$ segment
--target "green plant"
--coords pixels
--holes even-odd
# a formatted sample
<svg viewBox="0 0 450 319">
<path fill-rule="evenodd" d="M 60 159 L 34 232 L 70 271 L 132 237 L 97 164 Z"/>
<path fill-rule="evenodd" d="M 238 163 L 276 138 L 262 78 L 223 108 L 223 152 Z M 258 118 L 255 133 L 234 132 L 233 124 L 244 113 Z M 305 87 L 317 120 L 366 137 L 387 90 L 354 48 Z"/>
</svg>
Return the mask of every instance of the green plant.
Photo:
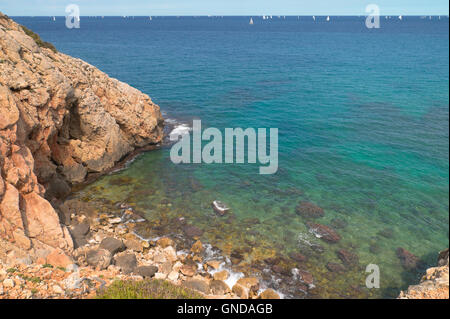
<svg viewBox="0 0 450 319">
<path fill-rule="evenodd" d="M 10 268 L 5 271 L 8 273 L 14 273 L 18 270 L 15 268 Z"/>
<path fill-rule="evenodd" d="M 99 292 L 97 298 L 100 299 L 203 299 L 202 295 L 190 289 L 178 286 L 164 280 L 152 279 L 154 280 L 132 281 L 115 281 L 113 284 Z"/>
<path fill-rule="evenodd" d="M 43 48 L 47 48 L 51 50 L 56 53 L 57 53 L 57 51 L 53 44 L 50 43 L 42 40 L 39 35 L 35 33 L 26 27 L 25 26 L 21 26 L 26 35 L 30 36 L 35 41 L 38 46 Z"/>
<path fill-rule="evenodd" d="M 41 267 L 44 268 L 55 268 L 50 264 L 45 264 Z"/>
</svg>

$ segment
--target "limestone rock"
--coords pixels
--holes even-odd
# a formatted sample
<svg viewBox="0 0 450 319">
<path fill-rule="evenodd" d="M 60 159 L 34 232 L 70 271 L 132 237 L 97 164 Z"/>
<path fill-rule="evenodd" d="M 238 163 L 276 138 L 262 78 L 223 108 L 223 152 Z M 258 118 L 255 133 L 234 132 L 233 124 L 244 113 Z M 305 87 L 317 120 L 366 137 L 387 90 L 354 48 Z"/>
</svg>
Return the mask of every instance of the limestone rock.
<svg viewBox="0 0 450 319">
<path fill-rule="evenodd" d="M 47 200 L 53 197 L 64 197 L 70 189 L 71 184 L 84 181 L 89 172 L 100 173 L 109 169 L 126 154 L 140 147 L 161 142 L 163 133 L 163 120 L 158 106 L 146 95 L 124 83 L 109 77 L 96 68 L 81 60 L 38 46 L 34 40 L 23 31 L 22 27 L 0 12 L 0 237 L 25 249 L 33 246 L 59 248 L 70 254 L 73 248 L 73 241 L 66 227 L 70 221 L 60 220 L 60 216 Z"/>
</svg>

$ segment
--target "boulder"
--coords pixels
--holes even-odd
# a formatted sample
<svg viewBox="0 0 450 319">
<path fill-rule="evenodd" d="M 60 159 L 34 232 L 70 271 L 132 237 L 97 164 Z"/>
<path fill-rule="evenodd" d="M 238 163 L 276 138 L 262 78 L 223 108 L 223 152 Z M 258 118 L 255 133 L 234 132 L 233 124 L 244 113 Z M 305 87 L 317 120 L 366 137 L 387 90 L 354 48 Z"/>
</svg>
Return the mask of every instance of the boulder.
<svg viewBox="0 0 450 319">
<path fill-rule="evenodd" d="M 342 264 L 330 262 L 328 264 L 327 262 L 326 268 L 331 272 L 337 273 L 341 273 L 345 271 L 345 267 Z"/>
<path fill-rule="evenodd" d="M 231 292 L 231 290 L 226 283 L 221 280 L 215 280 L 212 280 L 210 284 L 211 293 L 214 295 L 224 295 L 230 292 Z"/>
<path fill-rule="evenodd" d="M 280 297 L 278 293 L 277 293 L 272 289 L 266 289 L 259 295 L 258 299 L 280 299 Z"/>
<path fill-rule="evenodd" d="M 224 281 L 228 279 L 229 277 L 229 272 L 227 270 L 223 270 L 218 272 L 217 272 L 213 274 L 213 278 L 216 280 L 220 281 Z"/>
<path fill-rule="evenodd" d="M 174 241 L 170 238 L 166 237 L 164 237 L 157 240 L 156 244 L 161 247 L 164 248 L 168 247 L 169 246 L 175 246 L 175 245 Z"/>
<path fill-rule="evenodd" d="M 192 289 L 200 292 L 204 294 L 209 294 L 210 292 L 210 287 L 208 282 L 204 279 L 188 279 L 182 283 L 183 286 L 189 289 Z"/>
<path fill-rule="evenodd" d="M 137 267 L 135 271 L 136 274 L 145 278 L 152 278 L 158 271 L 158 267 L 154 266 L 139 266 L 141 267 Z"/>
<path fill-rule="evenodd" d="M 104 239 L 103 239 L 100 245 L 100 248 L 108 250 L 111 254 L 113 256 L 119 252 L 124 251 L 126 248 L 122 241 L 118 239 L 112 237 L 108 237 Z"/>
<path fill-rule="evenodd" d="M 191 250 L 191 252 L 195 254 L 199 254 L 203 252 L 204 249 L 201 241 L 199 240 L 198 240 L 192 245 Z"/>
<path fill-rule="evenodd" d="M 111 255 L 109 251 L 104 249 L 93 249 L 86 252 L 86 262 L 91 266 L 97 269 L 106 269 L 111 263 L 112 256 Z"/>
<path fill-rule="evenodd" d="M 115 257 L 115 265 L 119 267 L 121 269 L 124 274 L 130 274 L 135 271 L 135 270 L 137 266 L 137 260 L 135 255 L 133 254 L 128 253 L 118 256 Z"/>
</svg>

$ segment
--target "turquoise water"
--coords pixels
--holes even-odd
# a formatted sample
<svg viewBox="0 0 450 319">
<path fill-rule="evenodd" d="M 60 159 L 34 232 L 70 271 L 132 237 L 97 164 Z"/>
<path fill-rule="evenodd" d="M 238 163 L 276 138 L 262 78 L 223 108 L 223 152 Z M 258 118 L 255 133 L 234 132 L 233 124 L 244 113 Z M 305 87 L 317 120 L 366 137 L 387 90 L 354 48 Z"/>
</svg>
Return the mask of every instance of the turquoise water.
<svg viewBox="0 0 450 319">
<path fill-rule="evenodd" d="M 314 24 L 309 17 L 290 17 L 265 21 L 254 17 L 255 25 L 249 26 L 247 17 L 204 18 L 117 18 L 83 18 L 80 30 L 66 30 L 61 16 L 55 23 L 46 18 L 16 18 L 63 52 L 84 59 L 112 76 L 129 83 L 151 96 L 169 118 L 188 124 L 193 119 L 201 119 L 204 127 L 268 127 L 279 127 L 279 171 L 273 176 L 258 175 L 258 165 L 189 164 L 176 166 L 170 162 L 168 147 L 142 155 L 125 170 L 105 177 L 75 194 L 83 199 L 108 203 L 125 202 L 144 214 L 155 226 L 149 233 L 183 235 L 181 230 L 173 226 L 174 219 L 182 217 L 205 232 L 199 237 L 228 255 L 238 254 L 242 260 L 235 268 L 247 272 L 261 273 L 267 283 L 293 297 L 356 298 L 396 297 L 399 290 L 418 280 L 418 271 L 405 271 L 396 255 L 396 249 L 401 246 L 421 258 L 428 265 L 434 264 L 438 251 L 449 246 L 449 55 L 448 18 L 421 19 L 417 17 L 405 17 L 403 21 L 382 19 L 380 30 L 366 30 L 363 17 L 333 17 L 329 24 L 320 19 Z M 329 244 L 313 236 L 305 226 L 306 219 L 296 214 L 295 207 L 302 201 L 309 201 L 324 209 L 326 215 L 315 222 L 333 226 L 343 239 L 338 244 Z M 300 293 L 304 287 L 289 276 L 272 273 L 265 259 L 278 255 L 287 266 L 303 268 L 314 276 L 316 288 Z M 342 247 L 359 255 L 359 266 L 338 276 L 327 271 L 326 262 L 340 262 L 335 252 Z M 380 266 L 381 289 L 365 289 L 365 268 L 370 262 Z M 227 203 L 234 212 L 228 217 L 217 217 L 209 206 L 216 198 Z M 294 251 L 308 256 L 309 260 L 299 265 L 287 257 Z M 319 254 L 308 246 L 310 242 L 322 245 L 324 252 Z"/>
</svg>

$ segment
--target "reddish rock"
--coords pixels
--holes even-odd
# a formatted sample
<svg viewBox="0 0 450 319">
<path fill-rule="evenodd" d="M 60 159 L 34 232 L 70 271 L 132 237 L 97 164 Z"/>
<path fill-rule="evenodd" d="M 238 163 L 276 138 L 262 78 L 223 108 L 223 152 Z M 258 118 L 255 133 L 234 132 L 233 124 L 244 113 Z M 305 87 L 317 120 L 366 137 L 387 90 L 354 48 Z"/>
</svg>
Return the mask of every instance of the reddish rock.
<svg viewBox="0 0 450 319">
<path fill-rule="evenodd" d="M 420 260 L 419 258 L 408 251 L 406 249 L 399 247 L 396 252 L 397 255 L 400 260 L 403 267 L 408 270 L 412 270 L 417 269 L 420 265 Z"/>
<path fill-rule="evenodd" d="M 359 257 L 354 253 L 343 249 L 336 251 L 338 257 L 341 259 L 344 264 L 345 265 L 350 267 L 352 266 L 356 266 L 359 262 Z"/>
<path fill-rule="evenodd" d="M 341 238 L 339 234 L 331 228 L 331 227 L 320 224 L 309 222 L 307 222 L 307 225 L 312 233 L 317 237 L 322 239 L 330 243 L 337 243 Z"/>
<path fill-rule="evenodd" d="M 307 261 L 307 257 L 301 254 L 296 252 L 293 252 L 289 254 L 289 257 L 293 260 L 301 263 Z"/>
<path fill-rule="evenodd" d="M 296 208 L 296 212 L 303 217 L 308 218 L 319 218 L 324 216 L 324 212 L 323 209 L 316 205 L 312 203 L 308 202 L 301 202 Z"/>
<path fill-rule="evenodd" d="M 47 257 L 46 259 L 46 263 L 52 265 L 56 267 L 61 267 L 65 268 L 70 265 L 74 263 L 74 262 L 71 257 L 67 256 L 62 250 L 58 249 L 54 249 Z"/>
</svg>

